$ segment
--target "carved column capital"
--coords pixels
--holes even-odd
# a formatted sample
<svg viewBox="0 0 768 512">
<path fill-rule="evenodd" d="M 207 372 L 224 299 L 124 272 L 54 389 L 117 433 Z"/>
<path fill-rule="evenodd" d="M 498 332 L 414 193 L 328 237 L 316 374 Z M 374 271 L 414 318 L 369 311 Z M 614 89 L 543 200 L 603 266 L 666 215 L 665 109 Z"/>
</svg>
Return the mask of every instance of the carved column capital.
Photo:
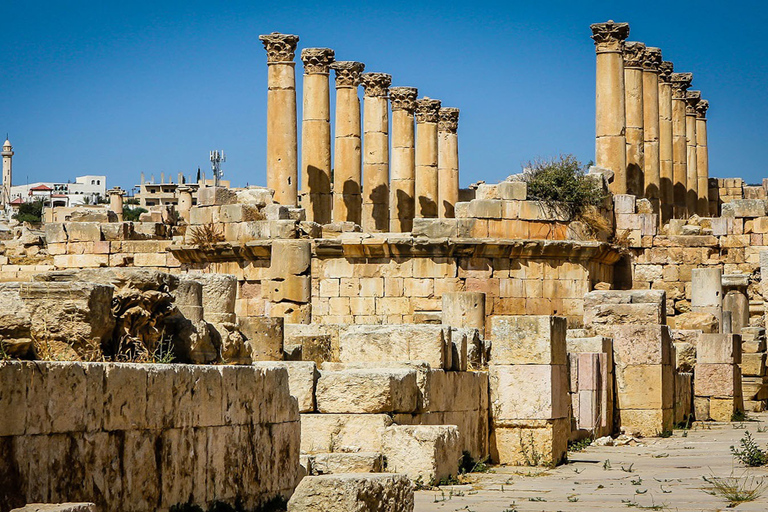
<svg viewBox="0 0 768 512">
<path fill-rule="evenodd" d="M 673 75 L 674 67 L 672 61 L 662 61 L 659 66 L 659 78 L 661 82 L 665 83 L 669 83 L 672 73 Z"/>
<path fill-rule="evenodd" d="M 673 94 L 673 99 L 685 99 L 686 95 L 686 91 L 691 85 L 693 78 L 693 73 L 671 73 L 669 80 L 672 86 Z"/>
<path fill-rule="evenodd" d="M 273 33 L 265 35 L 260 35 L 259 38 L 262 42 L 267 52 L 268 59 L 268 63 L 293 62 L 295 56 L 295 52 L 299 37 L 296 35 L 273 32 Z"/>
<path fill-rule="evenodd" d="M 615 23 L 612 19 L 604 23 L 597 23 L 590 26 L 592 33 L 592 38 L 595 43 L 597 53 L 615 51 L 616 52 L 620 51 L 623 45 L 623 41 L 629 36 L 629 23 Z"/>
<path fill-rule="evenodd" d="M 656 72 L 657 74 L 660 70 L 660 66 L 662 63 L 662 56 L 661 49 L 656 47 L 646 47 L 643 57 L 642 66 L 645 71 Z"/>
<path fill-rule="evenodd" d="M 702 119 L 706 119 L 706 114 L 709 107 L 709 103 L 708 100 L 701 100 L 696 104 L 697 118 Z"/>
<path fill-rule="evenodd" d="M 452 133 L 456 133 L 458 128 L 459 114 L 459 109 L 451 107 L 443 107 L 439 109 L 438 131 Z"/>
<path fill-rule="evenodd" d="M 416 104 L 415 115 L 417 123 L 437 123 L 439 120 L 439 112 L 441 104 L 440 100 L 439 100 L 426 97 L 416 100 Z"/>
<path fill-rule="evenodd" d="M 364 95 L 371 97 L 388 97 L 388 89 L 391 83 L 392 78 L 390 74 L 375 72 L 371 72 L 362 74 L 362 85 L 364 89 Z"/>
<path fill-rule="evenodd" d="M 335 51 L 329 48 L 304 48 L 301 53 L 301 57 L 304 67 L 305 74 L 329 74 L 330 65 L 335 61 Z"/>
<path fill-rule="evenodd" d="M 411 87 L 404 87 L 393 87 L 389 88 L 389 96 L 391 104 L 391 108 L 393 111 L 400 110 L 404 110 L 413 113 L 415 109 L 418 92 L 417 88 Z"/>
<path fill-rule="evenodd" d="M 697 111 L 696 109 L 697 105 L 701 99 L 701 92 L 696 90 L 691 91 L 686 91 L 686 97 L 685 95 L 686 105 L 686 115 L 696 115 Z"/>
<path fill-rule="evenodd" d="M 362 62 L 350 61 L 335 61 L 330 66 L 330 68 L 336 71 L 335 83 L 336 87 L 357 87 L 361 82 L 361 76 L 366 66 Z"/>
<path fill-rule="evenodd" d="M 626 42 L 623 48 L 624 68 L 633 68 L 642 69 L 643 63 L 645 56 L 646 47 L 644 43 L 631 41 L 633 42 Z"/>
</svg>

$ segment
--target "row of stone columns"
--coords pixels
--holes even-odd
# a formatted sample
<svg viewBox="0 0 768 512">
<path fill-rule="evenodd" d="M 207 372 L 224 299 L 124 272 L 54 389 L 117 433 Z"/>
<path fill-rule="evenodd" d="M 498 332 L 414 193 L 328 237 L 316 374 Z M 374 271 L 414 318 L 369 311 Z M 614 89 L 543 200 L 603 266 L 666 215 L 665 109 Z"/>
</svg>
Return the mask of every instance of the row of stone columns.
<svg viewBox="0 0 768 512">
<path fill-rule="evenodd" d="M 614 178 L 609 187 L 614 194 L 630 194 L 648 198 L 663 222 L 673 217 L 685 217 L 695 214 L 706 217 L 709 213 L 708 198 L 708 151 L 706 137 L 706 112 L 708 104 L 698 91 L 688 91 L 693 77 L 691 73 L 674 73 L 672 63 L 663 61 L 660 49 L 637 42 L 625 41 L 629 35 L 629 24 L 609 22 L 591 25 L 597 58 L 596 93 L 596 165 L 614 171 Z"/>
<path fill-rule="evenodd" d="M 301 171 L 298 172 L 296 103 L 294 59 L 298 36 L 273 33 L 260 36 L 268 55 L 267 183 L 275 192 L 275 201 L 282 204 L 299 204 L 307 210 L 307 219 L 323 224 L 333 221 L 350 221 L 361 225 L 366 232 L 411 231 L 414 218 L 453 217 L 459 191 L 457 134 L 459 109 L 441 108 L 441 101 L 428 98 L 417 99 L 418 90 L 411 87 L 391 87 L 392 76 L 384 73 L 364 73 L 364 63 L 349 61 L 335 61 L 334 51 L 327 48 L 306 48 L 301 53 L 304 70 Z M 335 71 L 336 98 L 334 156 L 331 168 L 330 69 Z M 364 90 L 362 120 L 358 89 L 361 84 Z M 391 162 L 390 158 L 389 107 L 392 111 Z"/>
</svg>

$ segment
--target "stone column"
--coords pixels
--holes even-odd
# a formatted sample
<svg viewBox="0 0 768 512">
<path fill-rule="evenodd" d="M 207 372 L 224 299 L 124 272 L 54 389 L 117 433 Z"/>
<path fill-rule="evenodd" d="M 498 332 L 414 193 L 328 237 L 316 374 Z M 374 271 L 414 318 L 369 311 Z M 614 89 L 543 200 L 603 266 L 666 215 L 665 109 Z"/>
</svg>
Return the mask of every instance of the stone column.
<svg viewBox="0 0 768 512">
<path fill-rule="evenodd" d="M 696 119 L 697 115 L 696 106 L 701 97 L 700 91 L 687 91 L 686 96 L 686 128 L 687 150 L 687 164 L 686 181 L 687 185 L 686 196 L 686 208 L 689 216 L 697 214 L 698 200 L 698 182 L 696 136 Z"/>
<path fill-rule="evenodd" d="M 612 170 L 614 174 L 613 182 L 608 187 L 613 194 L 625 194 L 627 190 L 625 120 L 625 106 L 623 50 L 624 40 L 629 36 L 629 25 L 625 23 L 615 23 L 610 19 L 607 23 L 591 24 L 592 36 L 596 46 L 596 151 L 595 162 L 597 166 Z"/>
<path fill-rule="evenodd" d="M 454 205 L 458 202 L 459 186 L 459 163 L 457 130 L 459 118 L 459 108 L 444 107 L 439 110 L 438 131 L 438 196 L 439 200 L 438 213 L 440 218 L 455 218 Z"/>
<path fill-rule="evenodd" d="M 673 139 L 673 190 L 674 200 L 673 217 L 682 218 L 686 216 L 687 166 L 687 147 L 685 111 L 686 107 L 686 91 L 690 86 L 693 77 L 691 73 L 673 73 L 670 78 L 672 90 L 672 117 Z"/>
<path fill-rule="evenodd" d="M 361 223 L 362 202 L 361 189 L 362 174 L 361 167 L 361 129 L 360 106 L 358 91 L 364 66 L 362 62 L 346 61 L 336 61 L 330 67 L 336 71 L 335 85 L 336 91 L 335 136 L 333 184 L 333 222 L 353 222 L 357 224 Z"/>
<path fill-rule="evenodd" d="M 749 284 L 749 276 L 742 274 L 727 274 L 722 276 L 723 295 L 723 315 L 727 312 L 731 313 L 731 332 L 735 334 L 741 334 L 742 328 L 749 327 L 749 300 L 747 291 Z"/>
<path fill-rule="evenodd" d="M 709 107 L 708 100 L 700 100 L 696 106 L 697 115 L 696 120 L 696 145 L 698 184 L 698 204 L 697 209 L 699 216 L 706 217 L 710 215 L 709 208 L 709 183 L 708 160 L 707 127 L 706 113 Z"/>
<path fill-rule="evenodd" d="M 722 309 L 723 292 L 722 283 L 722 269 L 718 268 L 697 268 L 691 270 L 691 310 L 696 312 L 711 313 L 717 318 L 720 329 L 722 333 L 722 320 L 723 316 Z"/>
<path fill-rule="evenodd" d="M 285 205 L 296 205 L 298 201 L 297 121 L 294 54 L 299 38 L 295 35 L 273 33 L 259 36 L 267 52 L 268 58 L 267 142 L 267 186 L 275 191 L 274 199 L 277 203 Z"/>
<path fill-rule="evenodd" d="M 391 83 L 391 75 L 383 73 L 366 73 L 362 75 L 364 92 L 364 109 L 363 120 L 364 124 L 363 193 L 363 204 L 362 227 L 365 232 L 385 232 L 389 230 L 389 159 L 388 108 L 388 88 Z"/>
<path fill-rule="evenodd" d="M 626 127 L 625 133 L 626 141 L 626 169 L 627 193 L 640 197 L 644 194 L 645 183 L 644 174 L 645 170 L 644 149 L 644 123 L 643 64 L 646 46 L 639 42 L 625 42 L 623 55 L 624 61 L 625 97 Z"/>
<path fill-rule="evenodd" d="M 193 205 L 192 190 L 189 186 L 181 186 L 177 189 L 178 191 L 178 212 L 182 219 L 183 219 L 188 223 L 190 223 L 190 210 Z"/>
<path fill-rule="evenodd" d="M 438 133 L 437 128 L 441 101 L 425 97 L 416 101 L 416 150 L 415 154 L 416 166 L 415 170 L 416 218 L 438 218 L 439 185 L 438 180 Z"/>
<path fill-rule="evenodd" d="M 644 196 L 650 200 L 655 213 L 660 214 L 660 186 L 661 188 L 659 133 L 660 128 L 659 93 L 659 66 L 662 61 L 661 49 L 653 47 L 647 47 L 644 54 L 643 65 L 643 125 L 644 145 L 645 181 Z"/>
<path fill-rule="evenodd" d="M 115 187 L 107 191 L 109 198 L 109 210 L 115 213 L 117 217 L 118 222 L 123 222 L 123 208 L 124 202 L 123 197 L 126 192 L 119 187 Z"/>
<path fill-rule="evenodd" d="M 332 212 L 331 179 L 331 138 L 329 77 L 330 65 L 334 59 L 334 50 L 327 48 L 305 48 L 300 55 L 304 66 L 303 89 L 302 152 L 301 173 L 301 188 L 300 201 L 306 212 L 306 220 L 324 224 L 331 222 Z"/>
<path fill-rule="evenodd" d="M 664 60 L 659 67 L 659 143 L 661 219 L 662 223 L 666 223 L 673 215 L 674 196 L 673 153 L 672 97 L 670 78 L 673 71 L 673 63 Z"/>
<path fill-rule="evenodd" d="M 411 232 L 415 213 L 414 199 L 415 191 L 415 156 L 414 113 L 418 91 L 412 87 L 391 87 L 389 91 L 392 114 L 392 145 L 390 191 L 390 230 L 396 232 Z"/>
</svg>

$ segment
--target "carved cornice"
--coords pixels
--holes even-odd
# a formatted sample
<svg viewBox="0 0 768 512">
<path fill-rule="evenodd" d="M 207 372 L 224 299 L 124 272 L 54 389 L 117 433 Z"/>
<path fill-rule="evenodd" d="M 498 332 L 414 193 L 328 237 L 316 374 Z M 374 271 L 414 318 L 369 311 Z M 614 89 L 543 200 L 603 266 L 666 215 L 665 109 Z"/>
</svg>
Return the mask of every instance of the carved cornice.
<svg viewBox="0 0 768 512">
<path fill-rule="evenodd" d="M 265 35 L 260 35 L 259 38 L 262 42 L 267 53 L 268 59 L 268 63 L 293 62 L 296 48 L 299 38 L 297 35 L 285 34 L 275 32 Z"/>
<path fill-rule="evenodd" d="M 643 58 L 642 66 L 645 71 L 655 72 L 659 72 L 660 66 L 662 62 L 662 56 L 661 49 L 656 47 L 646 47 Z"/>
<path fill-rule="evenodd" d="M 673 99 L 680 99 L 684 100 L 686 96 L 685 92 L 691 85 L 693 78 L 693 73 L 672 73 L 670 76 L 669 81 L 672 87 L 673 93 Z"/>
<path fill-rule="evenodd" d="M 366 66 L 362 62 L 352 61 L 336 61 L 331 64 L 330 68 L 336 71 L 335 83 L 336 87 L 357 87 L 361 82 L 361 76 Z"/>
<path fill-rule="evenodd" d="M 686 91 L 686 97 L 685 95 L 686 103 L 686 115 L 697 115 L 697 105 L 701 99 L 701 92 L 696 90 L 692 91 Z"/>
<path fill-rule="evenodd" d="M 633 42 L 626 42 L 623 49 L 624 68 L 635 68 L 642 69 L 646 47 L 644 43 L 631 41 Z"/>
<path fill-rule="evenodd" d="M 331 63 L 333 63 L 335 59 L 335 51 L 329 48 L 304 48 L 301 53 L 301 57 L 304 67 L 305 74 L 328 74 Z"/>
<path fill-rule="evenodd" d="M 439 120 L 439 112 L 441 104 L 440 100 L 439 100 L 426 97 L 416 100 L 416 104 L 415 115 L 417 123 L 437 123 Z"/>
<path fill-rule="evenodd" d="M 709 107 L 709 103 L 708 100 L 701 100 L 697 103 L 696 108 L 697 114 L 697 118 L 702 119 L 706 119 L 706 114 Z"/>
<path fill-rule="evenodd" d="M 410 113 L 414 112 L 416 105 L 416 100 L 418 93 L 417 88 L 411 87 L 393 87 L 389 88 L 389 95 L 392 111 L 400 110 L 404 110 Z"/>
<path fill-rule="evenodd" d="M 391 83 L 392 77 L 390 74 L 375 72 L 371 72 L 362 74 L 362 85 L 364 89 L 364 95 L 370 97 L 388 97 L 388 89 Z"/>
<path fill-rule="evenodd" d="M 661 82 L 666 83 L 670 83 L 670 78 L 674 71 L 674 67 L 672 61 L 662 61 L 659 66 L 659 78 Z"/>
<path fill-rule="evenodd" d="M 443 107 L 439 109 L 438 131 L 452 133 L 456 133 L 458 128 L 459 114 L 459 108 Z"/>
<path fill-rule="evenodd" d="M 623 42 L 629 35 L 629 23 L 616 23 L 612 20 L 607 21 L 609 22 L 592 24 L 590 27 L 592 31 L 592 39 L 594 40 L 597 52 L 616 51 L 621 51 Z"/>
</svg>

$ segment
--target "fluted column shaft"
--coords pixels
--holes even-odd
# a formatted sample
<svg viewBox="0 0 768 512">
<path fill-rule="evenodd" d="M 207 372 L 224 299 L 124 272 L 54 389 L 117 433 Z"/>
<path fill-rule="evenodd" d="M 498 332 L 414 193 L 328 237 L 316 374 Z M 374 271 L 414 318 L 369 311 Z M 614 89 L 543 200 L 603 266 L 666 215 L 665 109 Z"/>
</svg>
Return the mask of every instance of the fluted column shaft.
<svg viewBox="0 0 768 512">
<path fill-rule="evenodd" d="M 455 218 L 454 208 L 459 196 L 459 168 L 458 137 L 457 132 L 459 116 L 459 108 L 442 107 L 439 112 L 438 129 L 438 214 L 440 218 Z"/>
<path fill-rule="evenodd" d="M 268 55 L 267 141 L 267 186 L 275 190 L 274 201 L 286 205 L 296 205 L 298 201 L 298 157 L 297 120 L 294 54 L 299 38 L 294 35 L 274 33 L 260 36 Z"/>
<path fill-rule="evenodd" d="M 640 197 L 644 195 L 645 171 L 644 146 L 644 115 L 643 70 L 642 65 L 646 48 L 643 43 L 635 42 L 626 42 L 624 49 L 625 103 L 626 115 L 626 165 L 627 193 Z"/>
<path fill-rule="evenodd" d="M 697 146 L 696 150 L 697 160 L 698 184 L 698 204 L 697 211 L 700 216 L 705 217 L 710 216 L 709 199 L 709 183 L 708 160 L 707 127 L 706 113 L 709 107 L 708 100 L 702 100 L 697 103 L 696 134 Z"/>
<path fill-rule="evenodd" d="M 331 223 L 332 213 L 331 176 L 331 138 L 330 115 L 329 67 L 334 59 L 334 51 L 327 48 L 305 48 L 300 55 L 304 65 L 303 88 L 302 152 L 300 201 L 306 212 L 307 220 L 323 224 Z"/>
<path fill-rule="evenodd" d="M 364 122 L 363 195 L 363 208 L 362 227 L 365 232 L 380 232 L 389 230 L 389 149 L 388 88 L 391 83 L 391 75 L 383 73 L 365 73 L 363 77 L 364 97 L 364 111 L 363 118 Z"/>
<path fill-rule="evenodd" d="M 696 133 L 696 105 L 700 99 L 700 91 L 688 91 L 686 97 L 686 136 L 687 142 L 686 203 L 686 209 L 689 216 L 697 214 L 698 202 L 697 138 Z"/>
<path fill-rule="evenodd" d="M 390 199 L 390 230 L 394 232 L 408 232 L 412 230 L 413 220 L 415 213 L 414 201 L 415 189 L 415 143 L 414 116 L 415 104 L 418 92 L 416 88 L 410 87 L 391 87 L 389 91 L 392 114 Z"/>
<path fill-rule="evenodd" d="M 673 217 L 674 194 L 673 177 L 673 138 L 672 115 L 672 88 L 669 80 L 673 70 L 672 62 L 661 62 L 659 77 L 659 142 L 660 176 L 661 219 L 663 224 Z"/>
<path fill-rule="evenodd" d="M 671 77 L 672 91 L 672 117 L 673 139 L 673 174 L 674 202 L 673 217 L 678 218 L 684 218 L 687 214 L 686 202 L 687 188 L 687 146 L 686 123 L 686 90 L 690 85 L 693 75 L 689 73 L 673 73 Z"/>
<path fill-rule="evenodd" d="M 438 174 L 438 121 L 439 117 L 440 101 L 425 97 L 417 101 L 415 114 L 416 120 L 416 149 L 415 158 L 416 162 L 415 175 L 416 205 L 416 218 L 438 218 L 439 189 Z"/>
<path fill-rule="evenodd" d="M 358 90 L 365 64 L 351 61 L 337 61 L 330 66 L 336 71 L 335 87 L 336 91 L 334 168 L 333 177 L 333 221 L 338 222 L 350 221 L 360 225 L 362 216 L 361 182 L 362 178 L 361 155 L 361 118 Z"/>
<path fill-rule="evenodd" d="M 614 195 L 627 193 L 625 119 L 625 94 L 623 52 L 624 40 L 629 36 L 629 24 L 610 22 L 591 25 L 596 48 L 596 146 L 595 161 L 597 166 L 609 169 L 614 172 L 614 180 L 608 187 Z"/>
<path fill-rule="evenodd" d="M 659 145 L 660 127 L 659 102 L 659 66 L 661 62 L 661 51 L 657 48 L 648 47 L 644 53 L 643 68 L 643 119 L 645 178 L 645 189 L 644 194 L 650 201 L 655 213 L 660 214 L 660 190 L 661 186 L 660 167 L 660 149 Z"/>
</svg>

